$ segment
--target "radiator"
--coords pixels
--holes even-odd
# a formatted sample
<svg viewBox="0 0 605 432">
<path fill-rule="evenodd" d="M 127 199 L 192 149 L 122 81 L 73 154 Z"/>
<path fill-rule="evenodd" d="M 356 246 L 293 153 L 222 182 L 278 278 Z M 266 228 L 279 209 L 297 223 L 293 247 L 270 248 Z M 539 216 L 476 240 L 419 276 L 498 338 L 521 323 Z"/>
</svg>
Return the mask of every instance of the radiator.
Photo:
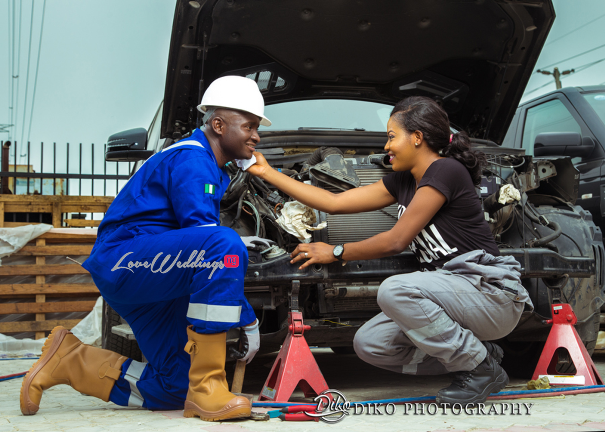
<svg viewBox="0 0 605 432">
<path fill-rule="evenodd" d="M 380 233 L 391 229 L 397 221 L 397 204 L 394 204 L 381 210 L 354 214 L 338 215 L 331 215 L 321 212 L 320 219 L 327 221 L 327 237 L 321 240 L 333 245 L 361 241 Z M 383 168 L 376 165 L 356 165 L 356 173 L 361 182 L 361 186 L 372 184 L 379 180 L 384 176 L 394 171 Z M 334 188 L 318 185 L 328 190 L 335 193 L 341 192 Z"/>
</svg>

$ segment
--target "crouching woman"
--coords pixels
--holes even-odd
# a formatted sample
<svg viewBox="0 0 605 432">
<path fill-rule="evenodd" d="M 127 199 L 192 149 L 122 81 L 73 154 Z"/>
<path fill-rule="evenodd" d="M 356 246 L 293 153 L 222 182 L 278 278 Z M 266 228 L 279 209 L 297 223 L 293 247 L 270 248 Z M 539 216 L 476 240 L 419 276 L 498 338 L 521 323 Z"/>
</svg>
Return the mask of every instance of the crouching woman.
<svg viewBox="0 0 605 432">
<path fill-rule="evenodd" d="M 527 303 L 531 307 L 531 301 L 520 280 L 519 265 L 513 257 L 501 256 L 488 226 L 475 188 L 479 184 L 485 155 L 471 150 L 469 137 L 464 133 L 451 134 L 447 113 L 431 99 L 411 96 L 395 105 L 388 122 L 386 150 L 394 171 L 376 183 L 337 194 L 295 181 L 271 168 L 260 153 L 255 153 L 258 163 L 248 170 L 306 205 L 331 214 L 355 213 L 377 210 L 398 202 L 400 218 L 393 228 L 363 241 L 338 245 L 320 243 L 300 244 L 292 254 L 292 263 L 301 262 L 300 269 L 314 264 L 379 258 L 399 254 L 409 246 L 418 260 L 423 271 L 392 276 L 380 284 L 378 303 L 382 312 L 362 326 L 355 336 L 354 347 L 359 357 L 370 364 L 399 373 L 423 375 L 454 373 L 452 385 L 438 392 L 436 403 L 483 403 L 490 393 L 498 392 L 508 384 L 508 376 L 499 364 L 503 355 L 501 348 L 489 341 L 505 337 L 515 328 Z"/>
</svg>

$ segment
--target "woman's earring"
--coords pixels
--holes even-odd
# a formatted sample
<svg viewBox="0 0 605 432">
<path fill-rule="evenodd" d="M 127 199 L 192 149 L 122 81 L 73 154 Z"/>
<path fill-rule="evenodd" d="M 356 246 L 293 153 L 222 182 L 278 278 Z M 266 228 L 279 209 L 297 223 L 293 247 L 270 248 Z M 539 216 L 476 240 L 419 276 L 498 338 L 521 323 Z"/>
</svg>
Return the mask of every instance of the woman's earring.
<svg viewBox="0 0 605 432">
<path fill-rule="evenodd" d="M 416 141 L 415 145 L 418 146 L 421 144 L 417 142 Z"/>
</svg>

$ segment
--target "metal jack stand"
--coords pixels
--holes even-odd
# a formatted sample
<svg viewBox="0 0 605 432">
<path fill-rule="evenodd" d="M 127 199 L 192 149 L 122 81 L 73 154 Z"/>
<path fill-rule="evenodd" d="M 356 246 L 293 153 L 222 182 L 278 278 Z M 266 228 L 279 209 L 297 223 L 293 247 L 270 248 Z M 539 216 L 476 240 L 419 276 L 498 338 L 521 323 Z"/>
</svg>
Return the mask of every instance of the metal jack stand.
<svg viewBox="0 0 605 432">
<path fill-rule="evenodd" d="M 302 314 L 298 309 L 298 296 L 301 283 L 297 280 L 293 280 L 290 298 L 290 311 L 288 317 L 289 329 L 288 334 L 265 383 L 259 397 L 258 401 L 266 401 L 287 402 L 298 384 L 306 397 L 314 397 L 329 388 L 313 356 L 303 335 L 304 331 L 312 327 L 303 324 Z"/>
<path fill-rule="evenodd" d="M 577 322 L 577 318 L 570 304 L 560 303 L 561 289 L 567 282 L 569 278 L 566 274 L 562 281 L 555 286 L 548 286 L 553 292 L 552 319 L 545 322 L 553 324 L 532 378 L 534 381 L 542 375 L 549 375 L 549 379 L 554 378 L 551 384 L 600 385 L 604 383 L 581 339 L 574 327 Z M 559 360 L 559 356 L 556 352 L 560 347 L 567 350 L 576 368 L 577 372 L 575 376 L 569 375 L 566 382 L 565 374 L 556 373 L 556 366 Z M 581 378 L 585 382 L 579 383 L 568 378 Z"/>
</svg>

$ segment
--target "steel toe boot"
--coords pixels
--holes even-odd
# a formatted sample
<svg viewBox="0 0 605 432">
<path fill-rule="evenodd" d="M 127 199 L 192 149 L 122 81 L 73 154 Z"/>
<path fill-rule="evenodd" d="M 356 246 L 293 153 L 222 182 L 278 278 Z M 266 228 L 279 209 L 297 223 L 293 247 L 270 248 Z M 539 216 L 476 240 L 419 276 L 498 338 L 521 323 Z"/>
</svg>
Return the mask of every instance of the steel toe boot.
<svg viewBox="0 0 605 432">
<path fill-rule="evenodd" d="M 23 415 L 33 415 L 38 411 L 43 391 L 56 385 L 65 384 L 84 394 L 102 399 L 107 402 L 115 381 L 120 377 L 122 364 L 128 359 L 112 351 L 97 348 L 84 344 L 66 328 L 60 326 L 54 328 L 44 344 L 41 357 L 30 369 L 23 379 L 20 396 L 20 407 Z"/>
<path fill-rule="evenodd" d="M 189 388 L 185 402 L 184 417 L 190 418 L 195 416 L 199 416 L 202 420 L 211 421 L 251 417 L 251 403 L 247 398 L 235 395 L 229 391 L 226 379 L 225 367 L 226 355 L 226 333 L 210 334 L 197 334 L 190 325 L 187 330 L 189 340 L 184 350 L 191 355 L 191 365 L 189 373 Z"/>
<path fill-rule="evenodd" d="M 448 403 L 452 405 L 458 403 L 464 406 L 470 404 L 484 403 L 491 393 L 496 393 L 503 389 L 509 382 L 508 376 L 504 370 L 492 356 L 488 353 L 485 359 L 473 370 L 455 372 L 452 384 L 448 387 L 439 391 L 436 397 L 436 404 Z"/>
</svg>

